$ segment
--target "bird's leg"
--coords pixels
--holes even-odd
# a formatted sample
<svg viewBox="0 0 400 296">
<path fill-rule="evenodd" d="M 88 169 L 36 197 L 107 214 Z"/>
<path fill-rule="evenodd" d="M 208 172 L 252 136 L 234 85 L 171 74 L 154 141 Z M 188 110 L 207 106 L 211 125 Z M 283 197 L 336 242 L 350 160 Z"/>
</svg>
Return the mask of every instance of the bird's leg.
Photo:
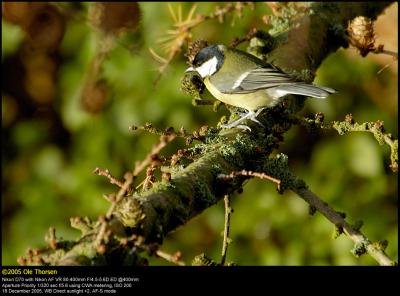
<svg viewBox="0 0 400 296">
<path fill-rule="evenodd" d="M 238 127 L 239 128 L 252 130 L 250 128 L 244 125 L 240 125 L 241 122 L 245 120 L 251 115 L 250 112 L 249 113 L 239 114 L 240 118 L 228 124 L 225 124 L 221 125 L 221 127 L 226 129 Z"/>
<path fill-rule="evenodd" d="M 234 127 L 245 129 L 251 130 L 248 126 L 239 124 L 243 121 L 247 119 L 251 120 L 257 123 L 263 127 L 265 126 L 259 121 L 255 118 L 266 108 L 260 108 L 255 112 L 251 110 L 247 110 L 249 111 L 245 113 L 238 113 L 240 117 L 239 119 L 228 124 L 224 124 L 220 126 L 223 128 L 236 128 Z"/>
<path fill-rule="evenodd" d="M 263 127 L 265 127 L 260 121 L 255 118 L 265 109 L 267 108 L 261 108 L 256 111 L 257 112 L 251 111 L 251 113 L 252 113 L 248 119 L 249 119 L 257 123 Z"/>
</svg>

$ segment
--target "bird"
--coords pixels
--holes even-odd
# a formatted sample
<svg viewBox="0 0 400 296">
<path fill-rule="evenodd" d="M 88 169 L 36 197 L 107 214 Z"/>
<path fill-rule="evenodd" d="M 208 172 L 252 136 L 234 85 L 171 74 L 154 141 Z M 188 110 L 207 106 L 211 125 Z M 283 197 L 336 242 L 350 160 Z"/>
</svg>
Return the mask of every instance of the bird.
<svg viewBox="0 0 400 296">
<path fill-rule="evenodd" d="M 218 100 L 230 105 L 241 108 L 247 111 L 239 114 L 240 118 L 228 124 L 221 125 L 222 128 L 239 128 L 251 130 L 248 126 L 241 124 L 244 120 L 249 119 L 263 126 L 263 124 L 256 118 L 264 109 L 275 106 L 281 101 L 283 97 L 290 94 L 323 99 L 337 91 L 328 87 L 314 85 L 298 80 L 269 63 L 258 58 L 246 52 L 236 49 L 227 47 L 221 44 L 214 44 L 201 49 L 195 56 L 189 68 L 184 72 L 197 72 L 202 79 L 204 84 L 210 93 Z"/>
</svg>

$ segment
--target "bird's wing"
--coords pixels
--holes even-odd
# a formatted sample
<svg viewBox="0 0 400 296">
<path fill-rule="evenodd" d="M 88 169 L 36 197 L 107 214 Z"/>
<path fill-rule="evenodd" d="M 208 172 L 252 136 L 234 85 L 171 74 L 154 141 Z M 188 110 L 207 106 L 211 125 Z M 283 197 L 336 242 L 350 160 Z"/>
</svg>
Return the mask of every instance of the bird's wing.
<svg viewBox="0 0 400 296">
<path fill-rule="evenodd" d="M 224 89 L 227 93 L 250 93 L 259 90 L 263 89 L 267 89 L 277 87 L 288 84 L 292 84 L 296 82 L 294 78 L 282 72 L 278 69 L 273 67 L 260 67 L 244 73 L 240 76 L 237 79 L 232 85 L 230 90 Z"/>
<path fill-rule="evenodd" d="M 224 94 L 241 94 L 252 93 L 259 90 L 266 90 L 268 94 L 274 98 L 278 98 L 290 94 L 314 97 L 317 98 L 325 98 L 336 91 L 327 87 L 318 86 L 299 81 L 270 64 L 266 64 L 261 67 L 258 65 L 249 70 L 246 71 L 239 75 L 224 71 L 223 75 L 216 75 L 209 77 L 214 87 Z"/>
</svg>

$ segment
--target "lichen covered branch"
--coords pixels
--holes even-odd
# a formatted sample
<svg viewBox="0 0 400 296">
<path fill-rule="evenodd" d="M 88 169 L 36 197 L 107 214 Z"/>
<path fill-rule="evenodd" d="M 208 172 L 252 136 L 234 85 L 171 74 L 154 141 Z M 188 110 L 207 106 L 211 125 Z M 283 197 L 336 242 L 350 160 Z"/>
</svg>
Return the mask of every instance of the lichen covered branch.
<svg viewBox="0 0 400 296">
<path fill-rule="evenodd" d="M 359 230 L 357 226 L 353 226 L 346 222 L 343 216 L 332 208 L 306 187 L 289 188 L 296 193 L 303 199 L 327 218 L 331 222 L 335 225 L 336 228 L 343 232 L 355 243 L 354 248 L 350 251 L 357 257 L 367 252 L 372 257 L 381 265 L 386 266 L 392 266 L 398 264 L 388 256 L 385 252 L 386 243 L 373 243 Z"/>
<path fill-rule="evenodd" d="M 385 144 L 389 146 L 391 150 L 391 164 L 390 166 L 393 172 L 398 172 L 398 140 L 393 138 L 393 137 L 390 133 L 386 133 L 382 121 L 370 122 L 365 122 L 361 124 L 357 123 L 352 120 L 346 120 L 342 122 L 340 121 L 334 121 L 330 126 L 334 129 L 341 135 L 350 132 L 368 132 L 372 133 L 380 145 L 384 145 Z"/>
<path fill-rule="evenodd" d="M 385 253 L 385 249 L 387 246 L 387 241 L 382 242 L 372 243 L 360 230 L 362 223 L 355 223 L 355 225 L 350 225 L 345 219 L 345 214 L 336 211 L 332 208 L 309 189 L 305 182 L 290 172 L 288 165 L 288 159 L 286 155 L 280 154 L 276 158 L 268 159 L 263 169 L 282 181 L 282 188 L 288 189 L 293 191 L 308 203 L 313 210 L 312 212 L 318 211 L 330 221 L 333 223 L 336 229 L 336 234 L 335 238 L 342 233 L 344 233 L 355 243 L 354 247 L 351 251 L 357 258 L 366 252 L 377 261 L 381 265 L 396 265 L 398 264 Z"/>
<path fill-rule="evenodd" d="M 373 134 L 375 138 L 380 145 L 389 145 L 391 152 L 391 162 L 390 167 L 393 172 L 398 172 L 398 139 L 394 139 L 393 135 L 386 132 L 383 122 L 379 120 L 375 122 L 370 122 L 358 123 L 354 121 L 352 114 L 347 114 L 344 121 L 333 121 L 329 123 L 323 123 L 323 114 L 320 113 L 316 115 L 315 119 L 303 118 L 294 115 L 291 119 L 294 124 L 298 124 L 306 127 L 311 130 L 318 128 L 327 130 L 332 129 L 337 131 L 339 135 L 343 135 L 347 133 L 354 132 L 367 132 Z"/>
</svg>

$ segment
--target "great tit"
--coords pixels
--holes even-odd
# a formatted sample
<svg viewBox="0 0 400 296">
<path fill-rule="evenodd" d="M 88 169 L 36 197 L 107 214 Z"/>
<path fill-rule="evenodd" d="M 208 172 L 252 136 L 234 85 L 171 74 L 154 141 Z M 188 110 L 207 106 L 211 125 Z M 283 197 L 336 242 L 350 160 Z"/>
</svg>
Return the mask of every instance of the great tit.
<svg viewBox="0 0 400 296">
<path fill-rule="evenodd" d="M 317 98 L 325 98 L 336 91 L 327 87 L 316 86 L 296 79 L 278 69 L 273 65 L 243 51 L 228 48 L 223 45 L 211 45 L 200 50 L 193 59 L 192 66 L 185 71 L 196 71 L 202 78 L 205 85 L 211 94 L 217 99 L 227 104 L 246 109 L 246 113 L 241 114 L 239 119 L 227 125 L 222 125 L 223 128 L 231 128 L 236 127 L 249 129 L 249 127 L 239 124 L 247 118 L 262 125 L 256 118 L 265 108 L 272 107 L 278 103 L 283 96 L 290 94 L 306 96 Z"/>
</svg>

